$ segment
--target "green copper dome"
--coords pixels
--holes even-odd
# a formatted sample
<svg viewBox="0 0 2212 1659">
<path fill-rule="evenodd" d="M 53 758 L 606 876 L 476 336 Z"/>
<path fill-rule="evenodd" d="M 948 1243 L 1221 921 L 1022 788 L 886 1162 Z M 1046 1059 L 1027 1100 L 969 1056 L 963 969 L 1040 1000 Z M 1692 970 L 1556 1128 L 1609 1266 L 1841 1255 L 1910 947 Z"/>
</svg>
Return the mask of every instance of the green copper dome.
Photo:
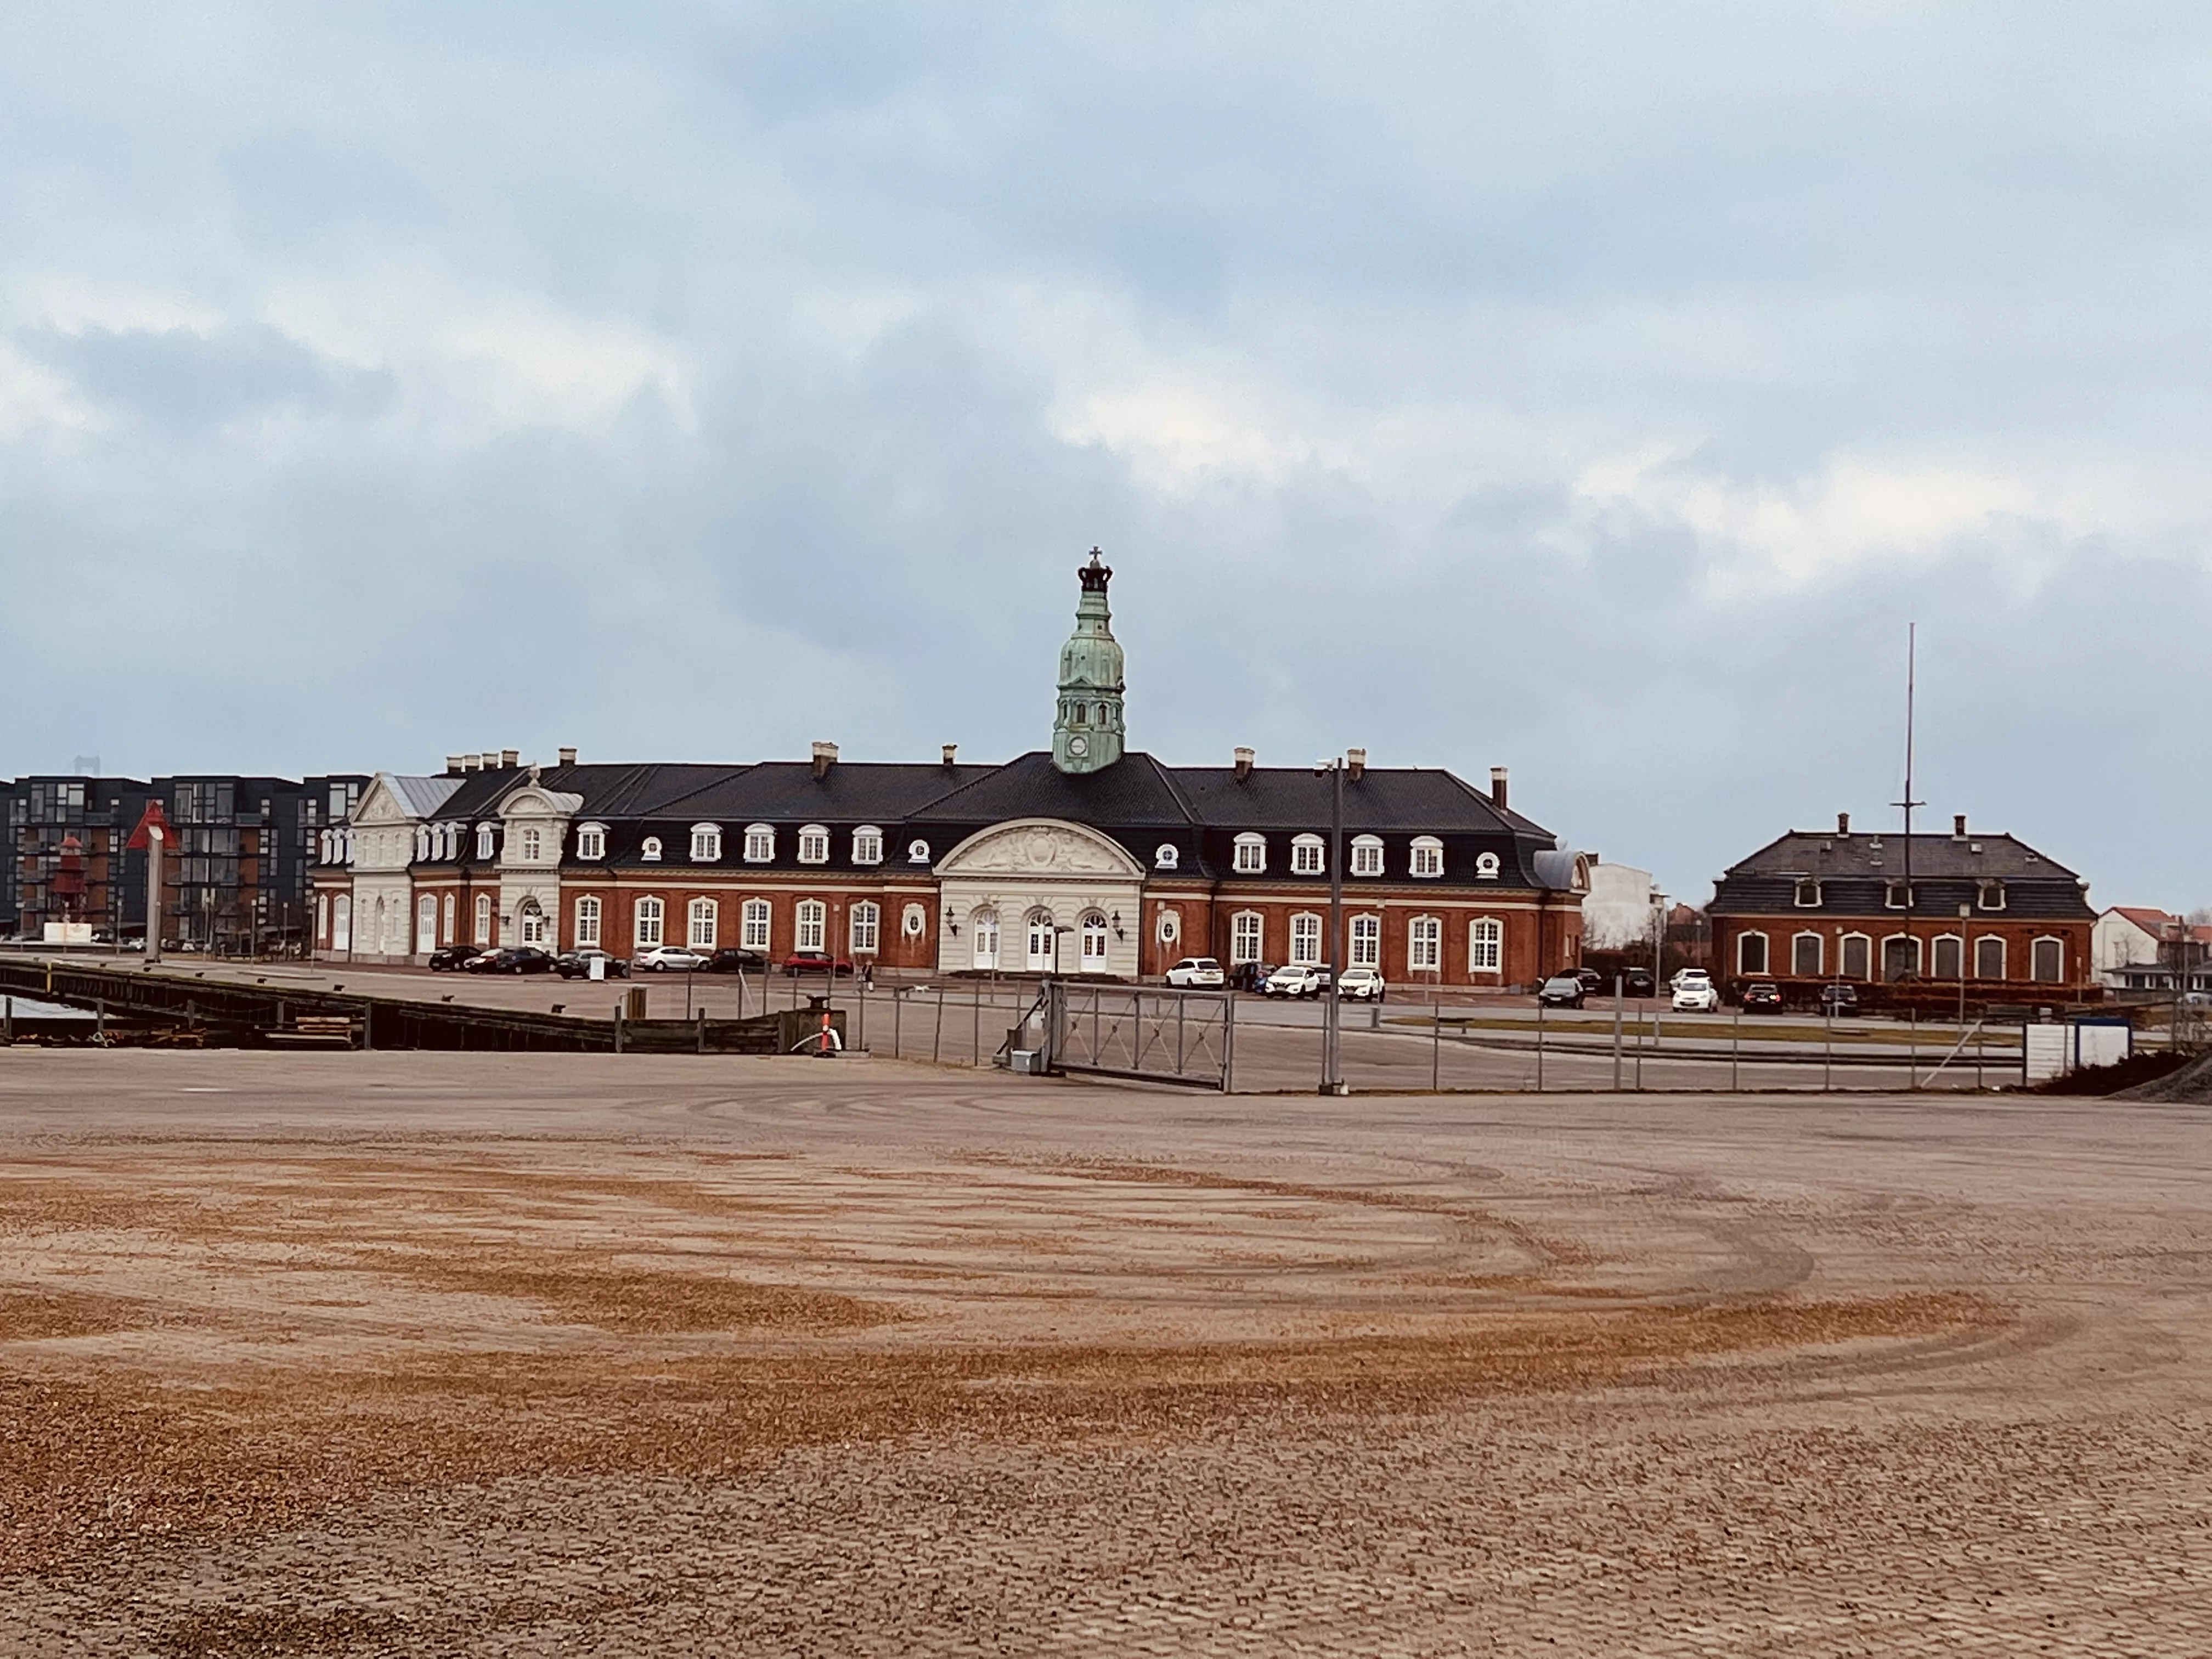
<svg viewBox="0 0 2212 1659">
<path fill-rule="evenodd" d="M 1054 765 L 1064 773 L 1079 774 L 1098 770 L 1120 760 L 1123 750 L 1124 660 L 1122 648 L 1112 635 L 1107 592 L 1113 571 L 1103 564 L 1100 549 L 1093 548 L 1090 562 L 1078 570 L 1081 590 L 1076 617 L 1076 629 L 1061 650 L 1054 745 Z"/>
</svg>

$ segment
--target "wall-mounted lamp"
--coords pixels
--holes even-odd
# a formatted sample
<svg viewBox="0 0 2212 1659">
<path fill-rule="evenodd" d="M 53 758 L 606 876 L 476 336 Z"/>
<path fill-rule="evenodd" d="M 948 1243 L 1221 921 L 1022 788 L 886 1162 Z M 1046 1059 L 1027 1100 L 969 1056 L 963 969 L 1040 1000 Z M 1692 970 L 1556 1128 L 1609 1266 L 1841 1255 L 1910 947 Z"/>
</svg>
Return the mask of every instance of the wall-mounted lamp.
<svg viewBox="0 0 2212 1659">
<path fill-rule="evenodd" d="M 960 932 L 949 905 L 944 908 L 943 922 L 945 929 L 953 937 L 957 937 Z"/>
<path fill-rule="evenodd" d="M 1124 939 L 1123 923 L 1117 909 L 1111 915 L 1110 925 L 1117 939 Z"/>
</svg>

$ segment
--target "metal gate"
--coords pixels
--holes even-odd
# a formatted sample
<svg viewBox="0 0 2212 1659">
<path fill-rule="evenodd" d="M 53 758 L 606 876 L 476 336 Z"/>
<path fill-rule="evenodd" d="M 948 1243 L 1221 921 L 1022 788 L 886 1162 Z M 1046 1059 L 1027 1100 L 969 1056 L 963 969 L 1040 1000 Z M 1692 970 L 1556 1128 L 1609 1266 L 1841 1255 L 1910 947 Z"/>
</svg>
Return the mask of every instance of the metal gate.
<svg viewBox="0 0 2212 1659">
<path fill-rule="evenodd" d="M 1234 1005 L 1229 994 L 1073 983 L 1055 980 L 1047 984 L 1040 1011 L 1043 1030 L 1042 1069 L 1058 1073 L 1100 1074 L 1186 1085 L 1225 1091 L 1231 1087 L 1234 1057 Z"/>
</svg>

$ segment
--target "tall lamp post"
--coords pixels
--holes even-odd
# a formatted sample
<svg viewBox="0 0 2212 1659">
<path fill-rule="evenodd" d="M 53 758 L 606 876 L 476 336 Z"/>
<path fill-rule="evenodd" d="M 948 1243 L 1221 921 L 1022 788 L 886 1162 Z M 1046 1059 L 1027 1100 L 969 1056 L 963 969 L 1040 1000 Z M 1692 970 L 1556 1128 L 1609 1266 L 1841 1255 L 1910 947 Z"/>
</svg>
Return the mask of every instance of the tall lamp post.
<svg viewBox="0 0 2212 1659">
<path fill-rule="evenodd" d="M 1340 1043 L 1341 1002 L 1340 982 L 1342 972 L 1342 871 L 1341 841 L 1345 758 L 1340 755 L 1316 763 L 1316 775 L 1329 776 L 1332 785 L 1331 833 L 1328 854 L 1330 889 L 1328 953 L 1329 977 L 1323 1012 L 1322 1073 L 1318 1092 L 1328 1096 L 1342 1096 L 1348 1093 L 1341 1075 Z"/>
</svg>

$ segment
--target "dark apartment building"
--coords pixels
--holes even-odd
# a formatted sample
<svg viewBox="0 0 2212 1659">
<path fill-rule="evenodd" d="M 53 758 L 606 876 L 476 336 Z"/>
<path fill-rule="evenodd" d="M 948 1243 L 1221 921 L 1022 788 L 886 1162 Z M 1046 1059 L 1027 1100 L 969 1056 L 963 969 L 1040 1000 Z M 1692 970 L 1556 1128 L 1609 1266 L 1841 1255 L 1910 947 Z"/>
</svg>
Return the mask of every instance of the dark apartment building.
<svg viewBox="0 0 2212 1659">
<path fill-rule="evenodd" d="M 40 941 L 48 923 L 82 921 L 102 940 L 141 940 L 145 933 L 146 854 L 125 846 L 150 802 L 158 800 L 173 833 L 164 856 L 161 936 L 166 947 L 231 954 L 299 954 L 307 942 L 312 851 L 318 831 L 346 816 L 368 780 L 361 775 L 293 779 L 201 774 L 138 780 L 47 776 L 0 782 L 9 854 L 0 870 L 0 935 Z"/>
</svg>

